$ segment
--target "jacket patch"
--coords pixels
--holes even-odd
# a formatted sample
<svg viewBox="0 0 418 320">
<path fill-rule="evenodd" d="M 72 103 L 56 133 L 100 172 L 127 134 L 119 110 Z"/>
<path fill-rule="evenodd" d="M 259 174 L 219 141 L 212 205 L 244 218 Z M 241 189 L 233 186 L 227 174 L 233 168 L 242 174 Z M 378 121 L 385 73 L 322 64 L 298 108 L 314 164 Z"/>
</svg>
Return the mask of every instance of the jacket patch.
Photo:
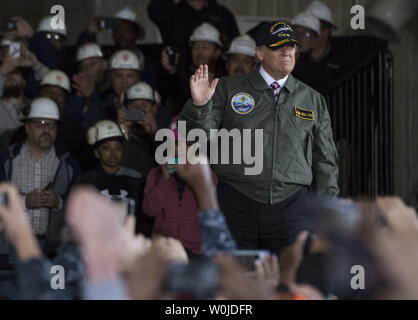
<svg viewBox="0 0 418 320">
<path fill-rule="evenodd" d="M 241 92 L 234 95 L 231 100 L 231 106 L 233 110 L 235 113 L 243 115 L 248 114 L 253 111 L 254 107 L 255 107 L 255 103 L 254 99 L 250 94 Z"/>
<path fill-rule="evenodd" d="M 295 107 L 295 115 L 300 118 L 306 120 L 314 121 L 314 114 L 313 110 L 309 110 L 300 108 L 296 106 Z"/>
</svg>

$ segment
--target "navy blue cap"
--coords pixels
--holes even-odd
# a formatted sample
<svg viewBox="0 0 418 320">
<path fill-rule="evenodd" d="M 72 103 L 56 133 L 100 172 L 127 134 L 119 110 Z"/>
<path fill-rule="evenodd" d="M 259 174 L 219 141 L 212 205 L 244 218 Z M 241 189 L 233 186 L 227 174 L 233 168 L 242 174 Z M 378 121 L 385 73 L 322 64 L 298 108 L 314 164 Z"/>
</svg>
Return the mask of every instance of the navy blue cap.
<svg viewBox="0 0 418 320">
<path fill-rule="evenodd" d="M 296 40 L 296 36 L 292 28 L 289 24 L 284 21 L 278 21 L 274 22 L 269 22 L 262 25 L 258 30 L 256 38 L 256 45 L 261 46 L 265 45 L 266 46 L 273 50 L 276 50 L 286 45 L 295 44 L 300 46 L 300 43 Z"/>
</svg>

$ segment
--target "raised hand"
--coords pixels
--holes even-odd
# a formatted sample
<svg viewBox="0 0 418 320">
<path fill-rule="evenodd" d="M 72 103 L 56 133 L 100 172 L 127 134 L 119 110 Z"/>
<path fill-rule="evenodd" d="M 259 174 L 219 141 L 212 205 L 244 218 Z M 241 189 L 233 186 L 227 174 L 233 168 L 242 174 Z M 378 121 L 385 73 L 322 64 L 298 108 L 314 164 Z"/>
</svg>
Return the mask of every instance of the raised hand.
<svg viewBox="0 0 418 320">
<path fill-rule="evenodd" d="M 0 205 L 0 225 L 3 227 L 7 237 L 16 249 L 16 253 L 19 259 L 21 260 L 39 257 L 42 255 L 36 239 L 33 234 L 29 219 L 25 211 L 22 199 L 15 187 L 10 184 L 0 184 L 0 194 L 6 193 L 8 197 L 8 205 Z"/>
<path fill-rule="evenodd" d="M 264 285 L 264 286 L 272 291 L 274 291 L 279 284 L 280 278 L 280 271 L 279 264 L 277 256 L 266 253 L 256 260 L 254 264 L 255 264 L 256 278 L 260 284 Z"/>
<path fill-rule="evenodd" d="M 34 34 L 34 31 L 30 24 L 22 17 L 18 16 L 17 17 L 13 17 L 12 20 L 15 20 L 17 23 L 17 30 L 13 32 L 19 37 L 27 38 L 31 38 Z"/>
<path fill-rule="evenodd" d="M 295 242 L 291 245 L 284 249 L 279 258 L 280 272 L 280 283 L 287 285 L 296 284 L 296 279 L 297 271 L 303 259 L 304 252 L 304 246 L 309 234 L 307 231 L 302 231 L 304 232 L 299 233 L 297 237 Z"/>
<path fill-rule="evenodd" d="M 376 204 L 381 214 L 387 222 L 389 228 L 393 231 L 399 233 L 403 233 L 407 231 L 418 232 L 418 221 L 417 216 L 415 211 L 413 207 L 409 207 L 398 197 L 380 197 L 376 199 Z"/>
<path fill-rule="evenodd" d="M 100 32 L 99 23 L 98 23 L 100 19 L 104 18 L 100 16 L 99 16 L 97 17 L 96 17 L 90 22 L 87 30 L 88 34 L 93 35 L 95 35 Z"/>
<path fill-rule="evenodd" d="M 180 56 L 176 51 L 175 56 L 175 64 L 174 66 L 170 64 L 169 57 L 165 49 L 163 51 L 162 49 L 161 60 L 161 64 L 164 69 L 170 74 L 175 74 L 177 71 L 178 64 Z"/>
<path fill-rule="evenodd" d="M 190 86 L 192 99 L 194 106 L 202 106 L 208 103 L 212 97 L 215 91 L 217 84 L 219 80 L 218 77 L 211 82 L 209 82 L 209 78 L 208 65 L 203 65 L 205 66 L 200 65 L 193 76 L 190 79 Z"/>
<path fill-rule="evenodd" d="M 29 67 L 36 71 L 37 70 L 42 67 L 42 65 L 37 58 L 35 54 L 31 51 L 22 43 L 21 46 L 21 59 L 20 66 L 23 67 Z"/>
<path fill-rule="evenodd" d="M 14 55 L 15 52 L 12 53 L 14 54 L 11 54 L 8 49 L 7 52 L 0 67 L 0 71 L 3 75 L 7 75 L 8 74 L 14 70 L 21 64 L 22 58 L 16 58 Z"/>
<path fill-rule="evenodd" d="M 85 72 L 80 72 L 82 73 L 75 74 L 73 77 L 73 86 L 76 90 L 78 95 L 82 97 L 89 98 L 92 94 L 94 92 L 95 86 L 94 76 Z"/>
</svg>

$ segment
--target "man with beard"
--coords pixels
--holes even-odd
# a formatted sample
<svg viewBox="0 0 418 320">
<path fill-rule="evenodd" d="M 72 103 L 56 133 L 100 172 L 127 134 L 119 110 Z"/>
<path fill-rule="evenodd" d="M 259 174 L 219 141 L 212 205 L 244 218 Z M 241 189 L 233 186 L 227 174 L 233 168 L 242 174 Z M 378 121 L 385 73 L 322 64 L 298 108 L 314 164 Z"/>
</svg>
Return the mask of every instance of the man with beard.
<svg viewBox="0 0 418 320">
<path fill-rule="evenodd" d="M 8 146 L 13 133 L 16 129 L 22 125 L 20 120 L 25 98 L 25 88 L 28 82 L 24 76 L 29 74 L 27 68 L 31 67 L 34 73 L 30 77 L 34 82 L 44 76 L 49 69 L 40 63 L 34 54 L 27 49 L 22 43 L 19 58 L 9 52 L 9 46 L 12 42 L 8 40 L 3 40 L 1 44 L 3 51 L 3 60 L 0 67 L 0 149 Z"/>
<path fill-rule="evenodd" d="M 21 112 L 24 105 L 24 90 L 26 83 L 20 68 L 15 68 L 14 70 L 9 72 L 7 75 L 4 87 L 3 97 L 0 101 L 0 150 L 8 146 L 11 138 L 14 131 L 22 125 L 21 120 Z"/>
<path fill-rule="evenodd" d="M 70 186 L 75 178 L 80 174 L 80 169 L 78 164 L 68 152 L 54 145 L 57 131 L 57 123 L 60 119 L 58 106 L 52 100 L 45 98 L 37 98 L 31 104 L 28 116 L 23 120 L 28 139 L 22 144 L 14 144 L 0 152 L 0 181 L 10 181 L 17 187 L 23 197 L 24 205 L 34 232 L 38 239 L 42 249 L 47 256 L 54 256 L 61 240 L 61 230 L 64 224 L 64 218 L 63 203 Z M 5 254 L 4 247 L 0 246 L 0 251 Z M 0 239 L 0 243 L 5 244 L 4 240 Z M 9 259 L 9 263 L 13 264 L 13 260 Z"/>
<path fill-rule="evenodd" d="M 255 49 L 256 45 L 254 40 L 248 35 L 245 35 L 234 38 L 229 49 L 225 54 L 226 60 L 226 70 L 228 76 L 243 75 L 248 73 L 255 68 L 256 64 L 255 55 Z"/>
<path fill-rule="evenodd" d="M 79 123 L 70 118 L 66 113 L 65 108 L 67 97 L 70 91 L 70 81 L 67 75 L 63 72 L 59 70 L 50 70 L 43 78 L 40 84 L 39 91 L 39 97 L 47 98 L 50 99 L 56 103 L 59 109 L 61 122 L 57 128 L 56 144 L 68 151 L 78 160 L 84 170 L 90 169 L 95 165 L 95 161 L 86 142 L 85 141 L 86 129 Z M 14 133 L 11 139 L 11 143 L 26 141 L 26 129 L 22 126 Z"/>
<path fill-rule="evenodd" d="M 141 65 L 139 59 L 132 51 L 126 50 L 122 50 L 115 53 L 110 59 L 110 77 L 111 87 L 102 94 L 96 99 L 87 105 L 87 110 L 85 114 L 79 112 L 75 114 L 72 112 L 72 118 L 78 122 L 82 122 L 85 127 L 90 127 L 101 120 L 116 120 L 117 116 L 116 113 L 118 108 L 122 105 L 125 94 L 129 87 L 141 80 Z M 71 108 L 70 102 L 66 108 Z"/>
<path fill-rule="evenodd" d="M 219 66 L 223 45 L 220 38 L 220 33 L 215 27 L 208 23 L 203 23 L 193 31 L 189 41 L 192 64 L 188 66 L 184 67 L 179 64 L 180 58 L 179 56 L 176 57 L 174 66 L 170 64 L 168 55 L 165 50 L 162 51 L 161 62 L 162 67 L 166 71 L 164 83 L 168 83 L 171 85 L 166 85 L 161 88 L 162 94 L 170 99 L 170 108 L 173 117 L 180 112 L 182 107 L 190 96 L 190 91 L 187 89 L 190 76 L 195 72 L 199 65 L 208 65 L 209 71 L 209 78 L 212 79 L 220 75 Z"/>
</svg>

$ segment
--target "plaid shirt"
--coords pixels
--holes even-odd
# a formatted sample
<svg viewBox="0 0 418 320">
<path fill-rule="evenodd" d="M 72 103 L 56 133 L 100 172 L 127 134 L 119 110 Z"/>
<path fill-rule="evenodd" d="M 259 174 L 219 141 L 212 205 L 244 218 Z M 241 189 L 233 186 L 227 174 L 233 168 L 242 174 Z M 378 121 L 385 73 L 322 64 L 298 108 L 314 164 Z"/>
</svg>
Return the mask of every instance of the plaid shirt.
<svg viewBox="0 0 418 320">
<path fill-rule="evenodd" d="M 29 146 L 25 143 L 22 147 L 21 151 L 17 158 L 17 163 L 16 178 L 13 179 L 18 189 L 24 195 L 31 192 L 36 189 L 44 189 L 48 184 L 53 182 L 53 179 L 59 163 L 59 159 L 56 155 L 54 146 L 52 147 L 48 154 L 43 155 L 40 159 L 35 159 L 30 152 Z M 48 224 L 49 210 L 48 208 L 39 208 L 41 209 L 25 210 L 28 214 L 34 233 L 39 236 L 47 235 L 46 234 Z"/>
</svg>

